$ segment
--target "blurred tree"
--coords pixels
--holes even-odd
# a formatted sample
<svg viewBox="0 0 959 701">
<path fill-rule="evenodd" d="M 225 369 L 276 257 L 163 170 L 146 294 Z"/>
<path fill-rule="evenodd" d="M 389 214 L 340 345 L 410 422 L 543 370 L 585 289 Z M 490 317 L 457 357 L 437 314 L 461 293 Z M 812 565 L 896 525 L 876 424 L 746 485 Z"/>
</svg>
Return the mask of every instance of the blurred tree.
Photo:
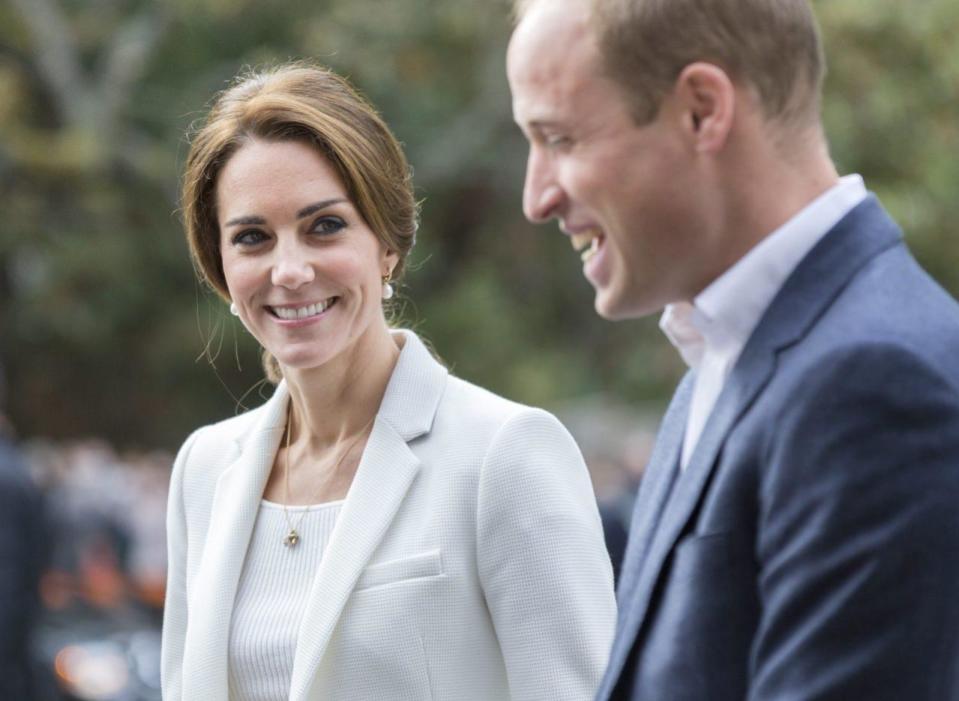
<svg viewBox="0 0 959 701">
<path fill-rule="evenodd" d="M 462 0 L 338 0 L 273 3 L 232 0 L 0 0 L 0 194 L 5 216 L 0 232 L 0 348 L 10 375 L 11 412 L 23 432 L 58 436 L 96 434 L 120 442 L 174 447 L 191 428 L 260 401 L 258 351 L 217 299 L 194 282 L 177 214 L 177 178 L 186 150 L 185 132 L 241 67 L 310 56 L 346 75 L 378 105 L 407 148 L 425 209 L 414 265 L 402 291 L 401 319 L 427 335 L 458 374 L 526 402 L 551 404 L 563 398 L 602 391 L 628 402 L 667 397 L 683 366 L 651 320 L 612 325 L 597 318 L 577 258 L 550 226 L 538 231 L 524 222 L 519 208 L 526 147 L 512 120 L 503 63 L 509 27 L 507 6 Z M 859 0 L 813 0 L 824 28 L 831 67 L 825 103 L 827 129 L 841 170 L 861 172 L 901 222 L 918 257 L 953 292 L 959 291 L 959 249 L 948 241 L 959 200 L 950 191 L 959 184 L 956 96 L 959 85 L 959 46 L 950 38 L 959 24 L 959 6 L 952 0 L 880 3 Z M 214 369 L 201 355 L 208 346 L 216 357 Z"/>
</svg>

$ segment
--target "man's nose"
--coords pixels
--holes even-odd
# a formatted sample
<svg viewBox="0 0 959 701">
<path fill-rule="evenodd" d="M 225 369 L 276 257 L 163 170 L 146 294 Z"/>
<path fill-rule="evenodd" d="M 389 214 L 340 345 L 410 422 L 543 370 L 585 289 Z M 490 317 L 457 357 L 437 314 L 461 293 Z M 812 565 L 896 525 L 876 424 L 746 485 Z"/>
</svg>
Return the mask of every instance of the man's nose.
<svg viewBox="0 0 959 701">
<path fill-rule="evenodd" d="M 542 223 L 554 217 L 559 217 L 559 208 L 563 199 L 563 191 L 556 181 L 550 167 L 542 159 L 531 155 L 528 161 L 523 197 L 523 208 L 524 214 L 529 221 L 535 223 Z"/>
</svg>

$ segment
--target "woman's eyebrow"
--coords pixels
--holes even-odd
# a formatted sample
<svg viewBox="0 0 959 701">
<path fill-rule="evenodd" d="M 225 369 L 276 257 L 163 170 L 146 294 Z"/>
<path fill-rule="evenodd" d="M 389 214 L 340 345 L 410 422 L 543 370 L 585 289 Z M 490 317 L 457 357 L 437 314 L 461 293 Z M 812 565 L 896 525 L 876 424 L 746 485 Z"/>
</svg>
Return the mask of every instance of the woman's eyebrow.
<svg viewBox="0 0 959 701">
<path fill-rule="evenodd" d="M 345 198 L 332 198 L 309 205 L 299 210 L 296 214 L 296 219 L 301 219 L 317 212 L 330 206 L 347 201 Z"/>
<path fill-rule="evenodd" d="M 223 226 L 250 225 L 265 225 L 265 221 L 262 217 L 256 216 L 240 216 L 227 221 Z"/>
<path fill-rule="evenodd" d="M 348 201 L 345 198 L 329 198 L 309 205 L 299 210 L 296 214 L 296 219 L 302 219 L 333 205 Z M 257 225 L 261 226 L 266 225 L 266 220 L 260 216 L 252 215 L 244 215 L 232 219 L 226 222 L 223 226 L 252 225 Z"/>
</svg>

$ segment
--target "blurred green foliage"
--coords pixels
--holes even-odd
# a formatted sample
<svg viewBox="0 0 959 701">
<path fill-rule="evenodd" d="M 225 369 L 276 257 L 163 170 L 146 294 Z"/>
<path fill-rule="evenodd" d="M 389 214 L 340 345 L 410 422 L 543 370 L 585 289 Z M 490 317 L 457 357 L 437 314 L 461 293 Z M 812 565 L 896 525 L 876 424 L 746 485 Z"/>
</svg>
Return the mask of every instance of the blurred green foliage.
<svg viewBox="0 0 959 701">
<path fill-rule="evenodd" d="M 0 330 L 0 350 L 9 379 L 9 412 L 23 433 L 60 437 L 93 434 L 124 444 L 173 447 L 195 426 L 234 413 L 248 389 L 247 405 L 260 401 L 258 350 L 218 300 L 194 281 L 177 215 L 177 179 L 186 151 L 185 133 L 212 98 L 242 67 L 311 56 L 348 76 L 376 103 L 407 148 L 424 205 L 420 241 L 402 295 L 401 320 L 425 333 L 457 374 L 524 401 L 541 405 L 601 391 L 627 402 L 666 398 L 683 367 L 652 319 L 612 325 L 597 318 L 576 257 L 552 226 L 534 230 L 519 212 L 526 146 L 512 122 L 503 60 L 510 27 L 506 5 L 465 0 L 338 0 L 268 3 L 234 0 L 0 0 Z M 959 248 L 951 240 L 959 208 L 959 126 L 956 97 L 959 92 L 959 4 L 952 0 L 816 0 L 830 61 L 824 112 L 834 155 L 842 172 L 861 172 L 902 224 L 917 256 L 950 291 L 959 292 Z M 202 356 L 207 345 L 217 353 L 214 368 Z"/>
</svg>

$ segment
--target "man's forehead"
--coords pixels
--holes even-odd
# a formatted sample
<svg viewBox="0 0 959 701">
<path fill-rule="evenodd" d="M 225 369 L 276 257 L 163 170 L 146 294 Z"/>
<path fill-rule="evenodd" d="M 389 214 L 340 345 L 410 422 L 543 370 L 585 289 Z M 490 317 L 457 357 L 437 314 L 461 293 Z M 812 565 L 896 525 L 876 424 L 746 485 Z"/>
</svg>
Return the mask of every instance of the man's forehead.
<svg viewBox="0 0 959 701">
<path fill-rule="evenodd" d="M 532 5 L 516 26 L 510 42 L 510 52 L 519 51 L 523 53 L 545 53 L 552 49 L 588 39 L 590 31 L 588 4 L 582 0 L 572 0 L 568 2 L 553 2 L 541 0 Z"/>
<path fill-rule="evenodd" d="M 578 89 L 584 78 L 595 75 L 598 61 L 598 57 L 585 12 L 579 14 L 574 11 L 560 12 L 556 6 L 563 7 L 565 3 L 538 2 L 534 5 L 518 26 L 510 42 L 507 67 L 515 104 L 533 97 L 560 100 L 569 93 Z"/>
</svg>

